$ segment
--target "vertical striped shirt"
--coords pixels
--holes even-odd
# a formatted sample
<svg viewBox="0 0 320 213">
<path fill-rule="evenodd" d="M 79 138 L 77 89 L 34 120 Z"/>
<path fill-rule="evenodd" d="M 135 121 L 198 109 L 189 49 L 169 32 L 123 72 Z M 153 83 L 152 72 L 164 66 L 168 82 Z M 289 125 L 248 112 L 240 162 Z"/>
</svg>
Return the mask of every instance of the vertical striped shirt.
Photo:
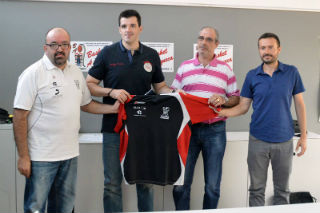
<svg viewBox="0 0 320 213">
<path fill-rule="evenodd" d="M 205 67 L 199 62 L 197 54 L 197 57 L 183 62 L 180 66 L 171 87 L 177 89 L 182 89 L 186 92 L 193 95 L 206 98 L 210 98 L 214 94 L 220 95 L 224 97 L 239 96 L 239 91 L 237 88 L 236 78 L 230 66 L 226 63 L 222 61 L 217 60 L 215 55 L 213 60 Z M 224 117 L 217 117 L 205 123 L 211 123 L 227 119 Z"/>
</svg>

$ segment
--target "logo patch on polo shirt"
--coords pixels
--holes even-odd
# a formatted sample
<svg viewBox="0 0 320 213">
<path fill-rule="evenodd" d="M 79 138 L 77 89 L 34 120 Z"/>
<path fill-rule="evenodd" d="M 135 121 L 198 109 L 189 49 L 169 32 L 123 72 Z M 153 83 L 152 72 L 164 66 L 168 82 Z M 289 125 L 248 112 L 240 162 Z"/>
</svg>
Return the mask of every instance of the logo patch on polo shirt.
<svg viewBox="0 0 320 213">
<path fill-rule="evenodd" d="M 79 80 L 74 80 L 75 84 L 78 90 L 79 88 L 80 90 L 80 85 Z"/>
<path fill-rule="evenodd" d="M 144 63 L 144 67 L 145 71 L 150 72 L 152 71 L 152 65 L 149 61 L 145 61 Z"/>
</svg>

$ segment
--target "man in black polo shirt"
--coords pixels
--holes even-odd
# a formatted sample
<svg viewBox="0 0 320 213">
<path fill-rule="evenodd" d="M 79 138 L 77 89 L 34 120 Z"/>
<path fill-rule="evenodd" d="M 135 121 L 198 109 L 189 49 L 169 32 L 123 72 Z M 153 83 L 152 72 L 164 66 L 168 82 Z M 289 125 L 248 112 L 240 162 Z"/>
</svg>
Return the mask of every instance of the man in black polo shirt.
<svg viewBox="0 0 320 213">
<path fill-rule="evenodd" d="M 122 40 L 110 46 L 105 47 L 98 55 L 93 66 L 89 71 L 87 78 L 87 83 L 92 95 L 102 97 L 104 103 L 113 103 L 117 100 L 123 103 L 132 95 L 142 95 L 151 90 L 151 83 L 156 93 L 169 93 L 173 91 L 166 85 L 161 68 L 161 63 L 158 53 L 154 50 L 144 45 L 139 42 L 139 36 L 142 30 L 141 22 L 141 18 L 138 12 L 134 10 L 125 10 L 119 16 L 119 30 Z M 113 131 L 117 121 L 117 115 L 111 115 L 104 114 L 102 123 L 103 143 L 104 185 L 104 212 L 122 212 L 122 199 L 121 188 L 122 176 L 119 157 L 119 149 L 120 139 L 119 134 Z M 138 208 L 139 211 L 153 211 L 153 190 L 151 185 L 145 184 L 137 184 Z M 104 87 L 99 86 L 100 81 L 103 81 Z"/>
</svg>

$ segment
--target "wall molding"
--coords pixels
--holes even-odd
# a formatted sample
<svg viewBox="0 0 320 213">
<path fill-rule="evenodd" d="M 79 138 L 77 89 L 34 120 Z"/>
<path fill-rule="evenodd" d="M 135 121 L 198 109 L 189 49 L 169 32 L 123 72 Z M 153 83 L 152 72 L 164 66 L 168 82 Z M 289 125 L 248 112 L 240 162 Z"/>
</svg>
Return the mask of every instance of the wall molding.
<svg viewBox="0 0 320 213">
<path fill-rule="evenodd" d="M 24 0 L 27 1 L 54 2 L 64 2 L 101 3 L 110 3 L 133 4 L 161 5 L 184 6 L 211 7 L 237 8 L 250 9 L 280 10 L 297 11 L 320 12 L 320 1 L 318 0 L 267 0 L 269 1 L 261 0 L 207 0 Z"/>
</svg>

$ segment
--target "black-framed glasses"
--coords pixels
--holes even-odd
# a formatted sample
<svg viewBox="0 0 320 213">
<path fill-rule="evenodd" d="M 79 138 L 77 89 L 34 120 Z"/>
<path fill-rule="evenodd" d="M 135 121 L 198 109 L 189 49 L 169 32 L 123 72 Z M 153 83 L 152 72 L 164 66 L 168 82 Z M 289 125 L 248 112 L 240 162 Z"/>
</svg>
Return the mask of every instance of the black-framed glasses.
<svg viewBox="0 0 320 213">
<path fill-rule="evenodd" d="M 70 43 L 56 44 L 58 43 L 53 43 L 49 44 L 46 44 L 46 45 L 55 50 L 57 50 L 60 46 L 62 49 L 66 49 L 70 47 Z"/>
</svg>

